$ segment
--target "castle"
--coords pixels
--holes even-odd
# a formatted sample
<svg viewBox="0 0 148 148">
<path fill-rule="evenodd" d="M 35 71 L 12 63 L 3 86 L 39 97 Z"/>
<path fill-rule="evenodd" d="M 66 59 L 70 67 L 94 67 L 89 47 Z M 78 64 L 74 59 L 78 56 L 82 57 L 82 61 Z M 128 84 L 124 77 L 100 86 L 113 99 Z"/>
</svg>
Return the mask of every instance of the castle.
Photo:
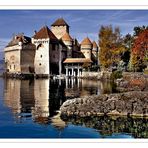
<svg viewBox="0 0 148 148">
<path fill-rule="evenodd" d="M 26 36 L 22 34 L 15 35 L 5 48 L 4 50 L 5 54 L 5 63 L 6 73 L 15 74 L 33 74 L 40 77 L 47 77 L 54 74 L 58 75 L 65 74 L 68 76 L 81 76 L 83 69 L 84 65 L 98 65 L 98 47 L 95 41 L 91 42 L 89 38 L 87 37 L 79 44 L 78 40 L 71 37 L 69 30 L 69 26 L 63 18 L 59 18 L 52 24 L 50 30 L 47 26 L 43 26 L 39 31 L 35 31 L 33 36 L 31 38 Z"/>
</svg>

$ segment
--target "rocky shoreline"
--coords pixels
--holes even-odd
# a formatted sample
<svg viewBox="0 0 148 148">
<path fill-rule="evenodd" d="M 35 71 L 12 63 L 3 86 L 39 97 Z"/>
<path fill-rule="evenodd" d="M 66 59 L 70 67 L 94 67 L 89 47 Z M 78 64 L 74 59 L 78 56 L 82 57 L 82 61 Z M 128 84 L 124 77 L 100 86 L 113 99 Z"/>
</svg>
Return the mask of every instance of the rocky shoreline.
<svg viewBox="0 0 148 148">
<path fill-rule="evenodd" d="M 144 117 L 148 117 L 148 75 L 146 75 L 142 73 L 132 73 L 126 72 L 122 74 L 122 78 L 120 79 L 115 80 L 116 84 L 116 89 L 118 93 L 109 94 L 105 94 L 94 96 L 88 96 L 81 98 L 76 98 L 71 100 L 67 100 L 61 107 L 60 109 L 61 113 L 61 116 L 68 116 L 66 117 L 75 116 L 81 117 L 98 116 L 102 116 L 106 115 L 111 116 L 115 115 L 116 116 L 129 116 Z"/>
<path fill-rule="evenodd" d="M 75 116 L 83 117 L 96 116 L 102 116 L 106 115 L 110 116 L 114 115 L 119 116 L 131 116 L 148 117 L 148 91 L 134 91 L 130 92 L 121 93 L 111 94 L 104 94 L 97 96 L 88 96 L 81 98 L 77 98 L 69 100 L 68 100 L 65 102 L 63 104 L 60 109 L 61 115 L 62 116 L 68 116 L 66 117 Z"/>
<path fill-rule="evenodd" d="M 117 86 L 117 90 L 121 92 L 137 91 L 148 91 L 148 75 L 141 73 L 123 73 L 123 77 L 121 79 L 117 79 L 116 82 Z"/>
</svg>

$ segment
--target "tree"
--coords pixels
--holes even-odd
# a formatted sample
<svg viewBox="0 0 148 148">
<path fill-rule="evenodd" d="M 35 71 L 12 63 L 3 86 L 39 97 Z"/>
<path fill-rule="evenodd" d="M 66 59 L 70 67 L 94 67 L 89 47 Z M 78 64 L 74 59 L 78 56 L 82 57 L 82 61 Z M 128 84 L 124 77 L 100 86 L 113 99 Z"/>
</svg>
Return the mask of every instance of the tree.
<svg viewBox="0 0 148 148">
<path fill-rule="evenodd" d="M 131 63 L 128 61 L 130 61 L 131 49 L 133 45 L 133 36 L 132 35 L 128 33 L 128 35 L 127 33 L 124 37 L 124 44 L 126 49 L 125 52 L 122 53 L 121 58 L 121 60 L 126 64 L 124 65 L 127 71 L 129 65 L 130 68 L 131 67 Z"/>
<path fill-rule="evenodd" d="M 114 65 L 118 65 L 117 64 L 121 59 L 121 55 L 126 49 L 123 43 L 123 38 L 121 38 L 120 30 L 117 26 L 113 31 L 113 29 L 111 25 L 109 26 L 101 26 L 101 28 L 99 34 L 99 45 L 100 47 L 99 58 L 101 66 L 103 69 L 110 68 Z"/>
<path fill-rule="evenodd" d="M 145 30 L 148 29 L 148 26 L 143 26 L 145 25 L 141 26 L 143 27 L 139 26 L 134 27 L 134 36 L 138 36 L 139 34 L 140 33 Z"/>
<path fill-rule="evenodd" d="M 140 31 L 140 33 L 137 33 L 139 34 L 135 37 L 134 42 L 131 53 L 131 60 L 132 66 L 134 71 L 143 71 L 143 69 L 147 66 L 148 58 L 148 28 L 143 29 L 145 30 Z"/>
</svg>

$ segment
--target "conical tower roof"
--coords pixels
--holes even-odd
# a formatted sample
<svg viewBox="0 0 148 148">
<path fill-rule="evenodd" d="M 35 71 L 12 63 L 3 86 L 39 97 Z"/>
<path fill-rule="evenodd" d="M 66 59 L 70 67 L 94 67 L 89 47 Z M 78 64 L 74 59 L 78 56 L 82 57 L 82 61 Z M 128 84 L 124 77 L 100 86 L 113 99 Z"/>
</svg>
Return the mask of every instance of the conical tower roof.
<svg viewBox="0 0 148 148">
<path fill-rule="evenodd" d="M 93 43 L 93 48 L 98 48 L 98 47 L 95 41 L 93 41 L 92 45 Z"/>
<path fill-rule="evenodd" d="M 92 44 L 89 38 L 87 36 L 81 43 L 81 45 L 92 45 Z"/>
<path fill-rule="evenodd" d="M 71 36 L 70 37 L 69 33 L 66 32 L 62 37 L 62 40 L 65 41 L 72 41 L 73 40 Z"/>
</svg>

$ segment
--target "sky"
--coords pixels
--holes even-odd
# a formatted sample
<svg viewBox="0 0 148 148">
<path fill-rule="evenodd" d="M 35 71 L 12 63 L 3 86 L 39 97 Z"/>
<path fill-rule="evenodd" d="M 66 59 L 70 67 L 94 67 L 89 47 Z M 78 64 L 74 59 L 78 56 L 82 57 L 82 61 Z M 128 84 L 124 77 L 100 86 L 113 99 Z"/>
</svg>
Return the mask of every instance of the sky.
<svg viewBox="0 0 148 148">
<path fill-rule="evenodd" d="M 77 38 L 80 43 L 87 35 L 93 42 L 93 40 L 98 41 L 98 33 L 101 26 L 102 25 L 112 25 L 113 27 L 117 26 L 120 27 L 121 32 L 122 36 L 128 33 L 132 33 L 133 31 L 134 26 L 137 26 L 148 25 L 148 10 L 0 10 L 0 51 L 2 51 L 4 47 L 11 39 L 13 35 L 19 33 L 23 33 L 27 36 L 28 36 L 32 37 L 34 33 L 35 30 L 39 31 L 39 29 L 45 25 L 47 25 L 50 29 L 50 25 L 57 19 L 61 17 L 63 17 L 70 27 L 70 34 L 73 38 Z"/>
</svg>

